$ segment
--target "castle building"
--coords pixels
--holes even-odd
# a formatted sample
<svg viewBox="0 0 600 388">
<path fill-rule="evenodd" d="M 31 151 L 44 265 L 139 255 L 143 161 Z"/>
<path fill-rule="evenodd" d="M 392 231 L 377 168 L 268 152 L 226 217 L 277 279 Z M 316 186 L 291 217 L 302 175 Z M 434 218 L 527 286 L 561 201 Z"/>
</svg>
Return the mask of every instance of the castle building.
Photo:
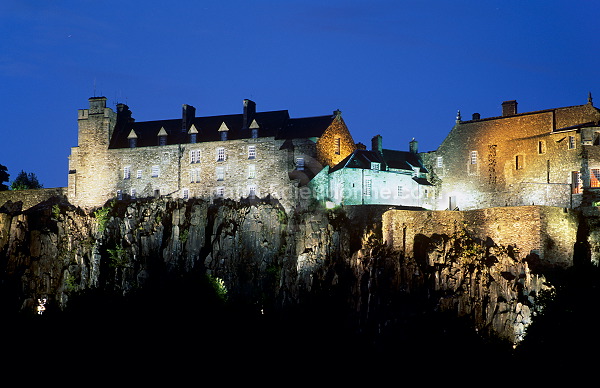
<svg viewBox="0 0 600 388">
<path fill-rule="evenodd" d="M 435 209 L 465 210 L 501 206 L 543 205 L 573 208 L 591 206 L 600 202 L 600 110 L 594 107 L 590 94 L 587 104 L 521 113 L 517 113 L 517 102 L 513 100 L 502 102 L 502 116 L 482 118 L 476 112 L 470 120 L 463 120 L 458 112 L 455 125 L 437 150 L 423 155 L 425 161 L 437 186 Z"/>
<path fill-rule="evenodd" d="M 318 199 L 338 205 L 368 205 L 375 204 L 427 208 L 433 207 L 431 202 L 435 197 L 433 191 L 434 187 L 428 180 L 428 170 L 424 165 L 418 152 L 417 142 L 413 139 L 409 145 L 409 151 L 401 151 L 382 148 L 382 138 L 379 134 L 372 138 L 372 149 L 367 151 L 365 147 L 360 147 L 335 166 L 331 167 L 327 166 L 311 181 Z"/>
<path fill-rule="evenodd" d="M 118 103 L 116 112 L 106 106 L 106 97 L 89 98 L 89 108 L 78 111 L 78 146 L 72 148 L 69 160 L 68 200 L 75 205 L 90 208 L 104 205 L 108 200 L 165 196 L 184 198 L 229 198 L 268 197 L 279 200 L 287 209 L 297 203 L 299 192 L 325 166 L 333 167 L 357 148 L 339 110 L 329 115 L 301 118 L 291 118 L 287 110 L 257 112 L 255 102 L 245 99 L 241 113 L 217 116 L 197 117 L 194 106 L 183 105 L 181 118 L 154 121 L 136 122 L 128 106 Z"/>
</svg>

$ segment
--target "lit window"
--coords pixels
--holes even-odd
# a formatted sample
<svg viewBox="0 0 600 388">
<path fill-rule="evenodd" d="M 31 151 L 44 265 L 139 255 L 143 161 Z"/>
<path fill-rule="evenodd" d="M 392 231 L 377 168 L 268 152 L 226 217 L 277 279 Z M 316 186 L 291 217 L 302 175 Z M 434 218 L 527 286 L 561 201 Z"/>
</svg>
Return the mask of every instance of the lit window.
<svg viewBox="0 0 600 388">
<path fill-rule="evenodd" d="M 436 160 L 436 166 L 439 168 L 443 167 L 443 158 L 444 157 L 438 156 Z"/>
<path fill-rule="evenodd" d="M 600 187 L 600 169 L 591 169 L 590 172 L 590 187 Z"/>
<path fill-rule="evenodd" d="M 296 161 L 296 166 L 297 170 L 304 170 L 305 162 L 304 163 L 304 158 L 297 158 Z"/>
<path fill-rule="evenodd" d="M 568 148 L 571 149 L 575 149 L 576 145 L 575 138 L 575 136 L 569 136 L 568 139 Z"/>
<path fill-rule="evenodd" d="M 190 163 L 199 163 L 200 161 L 200 150 L 191 150 L 190 153 Z"/>
<path fill-rule="evenodd" d="M 477 151 L 471 151 L 470 156 L 470 164 L 477 164 Z"/>
<path fill-rule="evenodd" d="M 248 177 L 249 179 L 253 179 L 256 178 L 256 169 L 254 164 L 252 164 L 248 166 Z"/>
<path fill-rule="evenodd" d="M 371 196 L 372 190 L 372 183 L 371 179 L 367 179 L 365 180 L 364 195 L 367 196 Z"/>
<path fill-rule="evenodd" d="M 572 183 L 571 182 L 572 190 L 572 194 L 577 194 L 581 193 L 582 186 L 581 175 L 579 171 L 574 171 L 571 173 Z"/>
<path fill-rule="evenodd" d="M 183 189 L 182 191 L 182 195 L 183 199 L 187 199 L 186 200 L 189 198 L 189 190 L 187 189 Z"/>
<path fill-rule="evenodd" d="M 380 163 L 376 162 L 371 162 L 371 169 L 377 171 L 381 170 L 380 169 Z"/>
<path fill-rule="evenodd" d="M 225 161 L 225 149 L 226 148 L 221 147 L 217 148 L 217 161 Z"/>
<path fill-rule="evenodd" d="M 256 195 L 256 185 L 251 185 L 249 186 L 248 187 L 248 193 L 250 198 L 254 198 Z"/>
<path fill-rule="evenodd" d="M 248 147 L 248 159 L 255 159 L 256 157 L 256 146 L 253 145 Z"/>
<path fill-rule="evenodd" d="M 337 137 L 336 139 L 335 137 L 335 153 L 336 155 L 340 155 L 341 151 L 341 138 Z"/>
<path fill-rule="evenodd" d="M 137 173 L 136 175 L 137 179 L 141 179 L 142 177 L 142 171 L 140 168 L 138 171 L 137 169 Z"/>
<path fill-rule="evenodd" d="M 130 171 L 131 167 L 129 166 L 125 166 L 123 170 L 123 179 L 130 179 Z"/>
<path fill-rule="evenodd" d="M 524 165 L 523 158 L 524 160 L 524 156 L 522 155 L 516 155 L 515 162 L 515 167 L 518 171 L 519 170 L 523 169 Z"/>
<path fill-rule="evenodd" d="M 224 195 L 225 190 L 224 187 L 218 187 L 216 190 L 216 196 L 219 197 L 223 197 Z"/>
<path fill-rule="evenodd" d="M 151 169 L 151 176 L 154 177 L 159 177 L 159 175 L 160 169 L 158 165 L 153 165 Z"/>
<path fill-rule="evenodd" d="M 218 181 L 223 181 L 224 179 L 224 168 L 222 167 L 217 167 L 216 170 L 216 177 Z"/>
</svg>

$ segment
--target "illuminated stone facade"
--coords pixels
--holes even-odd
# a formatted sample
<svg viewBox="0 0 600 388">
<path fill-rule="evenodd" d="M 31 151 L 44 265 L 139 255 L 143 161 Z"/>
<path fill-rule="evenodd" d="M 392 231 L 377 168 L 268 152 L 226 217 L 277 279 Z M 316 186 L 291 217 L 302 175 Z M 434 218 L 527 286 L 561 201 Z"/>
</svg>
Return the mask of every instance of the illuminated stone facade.
<svg viewBox="0 0 600 388">
<path fill-rule="evenodd" d="M 507 101 L 503 103 L 503 115 L 498 117 L 481 118 L 476 113 L 471 120 L 465 121 L 458 115 L 455 126 L 437 150 L 422 155 L 438 191 L 434 209 L 464 210 L 500 206 L 546 205 L 573 208 L 590 206 L 600 199 L 600 110 L 594 107 L 590 96 L 587 104 L 517 114 L 517 101 Z"/>
<path fill-rule="evenodd" d="M 79 126 L 78 146 L 72 148 L 69 164 L 68 198 L 71 203 L 83 207 L 98 207 L 111 200 L 167 196 L 179 198 L 273 198 L 279 200 L 288 209 L 298 201 L 300 188 L 306 185 L 322 168 L 351 153 L 356 147 L 339 111 L 330 115 L 296 119 L 290 118 L 287 111 L 256 112 L 254 101 L 244 100 L 243 113 L 223 116 L 195 117 L 195 107 L 183 105 L 182 118 L 171 120 L 136 122 L 125 104 L 117 104 L 117 112 L 106 106 L 106 97 L 96 97 L 89 100 L 89 109 L 79 110 L 78 122 Z"/>
<path fill-rule="evenodd" d="M 433 192 L 435 188 L 427 179 L 429 174 L 422 161 L 417 150 L 417 143 L 414 139 L 410 144 L 410 151 L 389 150 L 382 147 L 382 137 L 378 135 L 372 138 L 372 150 L 357 149 L 333 167 L 327 166 L 311 181 L 311 185 L 316 193 L 319 200 L 338 205 L 388 205 L 414 207 L 430 209 L 435 196 Z"/>
</svg>

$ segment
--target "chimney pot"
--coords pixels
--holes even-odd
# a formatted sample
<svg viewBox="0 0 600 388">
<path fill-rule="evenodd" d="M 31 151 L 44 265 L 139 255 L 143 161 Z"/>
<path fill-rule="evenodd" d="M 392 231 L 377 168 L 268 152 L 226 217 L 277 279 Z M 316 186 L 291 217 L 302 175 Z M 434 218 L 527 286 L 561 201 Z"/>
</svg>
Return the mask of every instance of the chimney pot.
<svg viewBox="0 0 600 388">
<path fill-rule="evenodd" d="M 182 107 L 182 125 L 181 130 L 182 132 L 187 133 L 188 129 L 192 123 L 195 117 L 195 113 L 196 109 L 192 106 L 191 105 L 183 104 Z"/>
<path fill-rule="evenodd" d="M 243 102 L 243 118 L 242 129 L 248 129 L 250 124 L 254 118 L 254 117 L 256 113 L 256 103 L 253 101 L 248 99 L 244 99 Z"/>
<path fill-rule="evenodd" d="M 515 100 L 510 100 L 508 101 L 504 101 L 502 104 L 502 116 L 509 116 L 516 115 L 517 113 L 517 101 Z"/>
<path fill-rule="evenodd" d="M 418 153 L 418 142 L 413 138 L 409 143 L 409 149 L 411 153 Z"/>
<path fill-rule="evenodd" d="M 382 137 L 381 135 L 377 135 L 372 138 L 372 151 L 376 151 L 377 152 L 382 153 Z"/>
</svg>

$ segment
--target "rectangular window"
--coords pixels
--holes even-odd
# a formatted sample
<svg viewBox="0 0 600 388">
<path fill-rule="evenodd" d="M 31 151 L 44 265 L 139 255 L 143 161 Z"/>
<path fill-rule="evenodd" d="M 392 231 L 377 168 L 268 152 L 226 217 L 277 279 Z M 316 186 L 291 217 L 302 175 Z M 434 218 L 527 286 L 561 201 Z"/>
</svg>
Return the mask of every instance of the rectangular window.
<svg viewBox="0 0 600 388">
<path fill-rule="evenodd" d="M 195 144 L 197 141 L 197 135 L 196 133 L 192 133 L 191 135 L 190 133 L 190 142 L 191 144 Z"/>
<path fill-rule="evenodd" d="M 200 169 L 194 169 L 190 170 L 190 183 L 199 183 L 200 181 Z"/>
<path fill-rule="evenodd" d="M 251 185 L 249 186 L 248 187 L 248 194 L 250 198 L 254 198 L 256 195 L 256 185 Z"/>
<path fill-rule="evenodd" d="M 524 165 L 524 161 L 523 160 L 524 156 L 522 155 L 516 155 L 515 162 L 515 167 L 518 171 L 519 170 L 523 169 Z"/>
<path fill-rule="evenodd" d="M 200 161 L 200 150 L 191 150 L 190 153 L 190 163 L 199 163 Z"/>
<path fill-rule="evenodd" d="M 571 173 L 572 183 L 571 182 L 572 190 L 572 194 L 580 194 L 581 192 L 582 186 L 581 175 L 579 171 L 574 171 Z"/>
<path fill-rule="evenodd" d="M 590 172 L 590 187 L 600 187 L 600 169 L 591 169 Z"/>
<path fill-rule="evenodd" d="M 477 164 L 477 151 L 471 151 L 470 154 L 470 164 Z"/>
<path fill-rule="evenodd" d="M 129 166 L 125 166 L 123 170 L 123 179 L 130 179 L 130 173 L 131 167 Z"/>
<path fill-rule="evenodd" d="M 137 179 L 141 179 L 142 177 L 142 171 L 140 168 L 138 171 L 137 169 L 137 173 L 136 175 Z"/>
<path fill-rule="evenodd" d="M 337 137 L 336 139 L 335 137 L 335 153 L 336 155 L 340 155 L 341 153 L 341 138 Z"/>
<path fill-rule="evenodd" d="M 165 136 L 159 136 L 159 145 L 162 146 L 166 145 L 167 143 L 167 137 Z"/>
<path fill-rule="evenodd" d="M 248 159 L 255 159 L 256 157 L 256 146 L 252 145 L 253 146 L 248 146 Z"/>
<path fill-rule="evenodd" d="M 380 163 L 376 162 L 371 162 L 371 169 L 377 171 L 381 170 L 380 169 Z"/>
<path fill-rule="evenodd" d="M 304 163 L 304 158 L 297 158 L 296 161 L 296 166 L 297 170 L 304 170 L 305 162 Z"/>
<path fill-rule="evenodd" d="M 227 139 L 227 131 L 221 131 L 221 139 L 222 141 L 226 141 Z"/>
<path fill-rule="evenodd" d="M 118 200 L 122 200 L 122 192 L 121 190 L 117 190 L 117 198 Z"/>
<path fill-rule="evenodd" d="M 443 167 L 443 157 L 439 156 L 436 159 L 436 167 L 440 168 Z"/>
<path fill-rule="evenodd" d="M 160 169 L 158 165 L 153 165 L 151 169 L 151 176 L 154 177 L 159 177 L 159 175 Z"/>
<path fill-rule="evenodd" d="M 136 198 L 136 190 L 137 189 L 133 188 L 131 190 L 131 198 L 134 199 Z"/>
<path fill-rule="evenodd" d="M 538 154 L 545 154 L 546 152 L 546 142 L 544 141 L 538 141 Z"/>
<path fill-rule="evenodd" d="M 367 196 L 371 196 L 372 190 L 372 183 L 371 179 L 367 179 L 365 180 L 364 195 Z"/>
<path fill-rule="evenodd" d="M 223 187 L 218 187 L 216 190 L 216 196 L 218 197 L 222 197 L 224 196 L 225 188 Z"/>
<path fill-rule="evenodd" d="M 182 198 L 187 200 L 188 198 L 189 200 L 189 190 L 187 189 L 183 189 L 182 192 Z"/>
<path fill-rule="evenodd" d="M 400 198 L 402 198 L 404 194 L 403 191 L 403 186 L 399 185 L 398 187 L 397 185 L 397 196 Z"/>
<path fill-rule="evenodd" d="M 137 139 L 135 138 L 130 138 L 129 141 L 129 147 L 131 148 L 135 148 L 137 145 Z"/>
<path fill-rule="evenodd" d="M 217 181 L 223 181 L 224 179 L 224 168 L 222 167 L 217 167 L 216 170 L 216 175 Z"/>
<path fill-rule="evenodd" d="M 568 139 L 568 148 L 571 149 L 575 149 L 576 147 L 575 136 L 569 136 Z"/>
<path fill-rule="evenodd" d="M 225 161 L 225 149 L 226 148 L 221 147 L 217 148 L 217 161 Z"/>
<path fill-rule="evenodd" d="M 249 179 L 253 179 L 256 178 L 256 169 L 254 164 L 252 164 L 248 166 L 248 177 Z"/>
</svg>

